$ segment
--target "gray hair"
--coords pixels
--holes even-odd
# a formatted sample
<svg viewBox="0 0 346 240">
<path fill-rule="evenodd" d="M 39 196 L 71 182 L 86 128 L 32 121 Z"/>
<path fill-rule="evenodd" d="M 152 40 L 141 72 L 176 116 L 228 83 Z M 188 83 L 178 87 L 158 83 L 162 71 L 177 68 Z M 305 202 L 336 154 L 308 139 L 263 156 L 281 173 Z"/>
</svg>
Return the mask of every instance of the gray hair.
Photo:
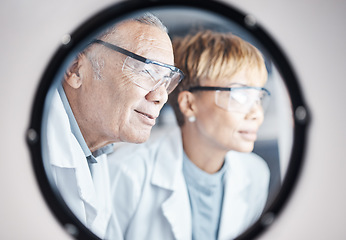
<svg viewBox="0 0 346 240">
<path fill-rule="evenodd" d="M 162 23 L 160 19 L 159 19 L 154 15 L 148 12 L 139 17 L 134 19 L 134 20 L 144 24 L 146 24 L 157 27 L 163 31 L 167 33 L 168 33 L 168 30 L 166 26 Z"/>
<path fill-rule="evenodd" d="M 94 73 L 94 78 L 99 81 L 102 77 L 101 72 L 105 64 L 104 59 L 99 57 L 99 54 L 96 53 L 96 51 L 88 51 L 89 46 L 88 48 L 84 50 L 84 52 L 89 59 L 92 65 Z M 158 28 L 164 32 L 168 33 L 168 29 L 167 28 L 161 21 L 161 20 L 151 13 L 147 12 L 140 16 L 135 18 L 124 20 L 127 21 L 135 21 L 152 26 L 153 26 Z M 117 31 L 119 23 L 116 24 L 110 27 L 97 36 L 97 39 L 107 40 L 110 36 L 114 35 L 117 36 Z M 99 51 L 104 51 L 105 55 L 108 50 L 104 49 Z"/>
</svg>

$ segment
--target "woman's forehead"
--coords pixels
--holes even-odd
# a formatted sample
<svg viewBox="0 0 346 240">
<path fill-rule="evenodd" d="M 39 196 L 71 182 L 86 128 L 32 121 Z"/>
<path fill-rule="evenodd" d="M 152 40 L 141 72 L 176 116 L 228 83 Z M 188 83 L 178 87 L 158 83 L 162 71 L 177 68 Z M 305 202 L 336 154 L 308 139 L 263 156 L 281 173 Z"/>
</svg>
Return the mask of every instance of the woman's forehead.
<svg viewBox="0 0 346 240">
<path fill-rule="evenodd" d="M 260 72 L 254 70 L 244 69 L 232 74 L 219 74 L 218 76 L 212 77 L 207 78 L 202 80 L 201 83 L 202 85 L 219 86 L 225 86 L 225 87 L 233 85 L 239 85 L 256 86 L 260 86 L 264 84 L 265 82 L 264 78 Z"/>
</svg>

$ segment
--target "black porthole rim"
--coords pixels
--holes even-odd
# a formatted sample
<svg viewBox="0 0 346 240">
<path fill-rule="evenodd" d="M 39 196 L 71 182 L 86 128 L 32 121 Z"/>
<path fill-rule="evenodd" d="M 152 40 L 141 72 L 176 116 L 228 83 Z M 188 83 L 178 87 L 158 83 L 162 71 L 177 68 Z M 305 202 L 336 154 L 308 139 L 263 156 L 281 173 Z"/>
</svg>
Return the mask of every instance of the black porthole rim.
<svg viewBox="0 0 346 240">
<path fill-rule="evenodd" d="M 26 140 L 30 151 L 33 167 L 38 184 L 47 204 L 59 222 L 64 227 L 72 225 L 77 229 L 78 234 L 73 236 L 76 239 L 99 239 L 96 235 L 83 225 L 69 209 L 57 191 L 51 185 L 44 167 L 41 151 L 41 131 L 44 103 L 49 89 L 60 67 L 71 52 L 75 51 L 76 47 L 92 32 L 112 21 L 116 18 L 130 14 L 135 11 L 143 10 L 154 7 L 189 7 L 212 12 L 220 15 L 238 24 L 245 29 L 262 44 L 269 54 L 279 72 L 282 76 L 291 98 L 292 107 L 293 113 L 299 108 L 303 108 L 306 114 L 304 119 L 300 119 L 294 118 L 294 127 L 293 145 L 288 169 L 281 188 L 277 196 L 273 202 L 258 221 L 236 239 L 251 239 L 262 233 L 271 223 L 265 220 L 269 215 L 275 219 L 287 202 L 297 182 L 303 162 L 304 152 L 306 144 L 308 125 L 310 121 L 310 112 L 306 105 L 300 89 L 298 80 L 290 64 L 282 50 L 263 28 L 257 23 L 250 24 L 246 22 L 247 15 L 230 5 L 221 3 L 217 1 L 200 0 L 128 0 L 123 2 L 119 2 L 101 11 L 90 18 L 85 22 L 71 34 L 71 41 L 60 46 L 51 59 L 40 80 L 39 85 L 36 91 L 31 113 L 30 122 L 26 134 Z"/>
</svg>

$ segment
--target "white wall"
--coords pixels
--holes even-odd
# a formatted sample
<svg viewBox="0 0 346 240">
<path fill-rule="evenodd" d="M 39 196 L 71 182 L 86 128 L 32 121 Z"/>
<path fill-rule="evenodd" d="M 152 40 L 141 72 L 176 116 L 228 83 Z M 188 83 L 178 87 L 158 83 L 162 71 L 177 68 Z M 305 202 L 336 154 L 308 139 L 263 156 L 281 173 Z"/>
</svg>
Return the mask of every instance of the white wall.
<svg viewBox="0 0 346 240">
<path fill-rule="evenodd" d="M 272 227 L 262 235 L 260 239 L 345 239 L 346 204 L 346 160 L 343 154 L 343 148 L 346 142 L 345 111 L 346 95 L 346 49 L 345 45 L 346 33 L 345 23 L 346 1 L 336 0 L 327 1 L 321 0 L 245 0 L 239 1 L 231 0 L 230 2 L 244 11 L 253 14 L 257 19 L 279 43 L 289 58 L 301 82 L 301 85 L 312 114 L 312 122 L 310 126 L 308 146 L 304 166 L 300 180 L 289 203 Z M 2 74 L 0 92 L 0 107 L 1 111 L 0 126 L 2 137 L 0 141 L 1 158 L 0 165 L 0 239 L 70 239 L 58 224 L 42 198 L 31 167 L 31 161 L 25 141 L 24 134 L 29 122 L 29 117 L 34 94 L 39 80 L 47 63 L 59 45 L 62 36 L 73 30 L 91 15 L 112 3 L 114 1 L 78 0 L 71 1 L 63 0 L 56 1 L 36 0 L 1 0 L 0 5 L 0 68 Z"/>
</svg>

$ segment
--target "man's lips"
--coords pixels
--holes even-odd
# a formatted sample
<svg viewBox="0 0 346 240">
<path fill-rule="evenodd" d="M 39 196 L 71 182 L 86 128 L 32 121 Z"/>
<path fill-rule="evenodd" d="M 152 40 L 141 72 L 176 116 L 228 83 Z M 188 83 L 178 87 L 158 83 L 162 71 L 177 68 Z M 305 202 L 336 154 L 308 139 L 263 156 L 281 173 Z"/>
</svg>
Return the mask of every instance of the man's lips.
<svg viewBox="0 0 346 240">
<path fill-rule="evenodd" d="M 135 110 L 133 110 L 137 113 L 138 113 L 141 118 L 144 122 L 144 123 L 152 126 L 155 125 L 156 119 L 158 115 L 154 114 L 151 114 L 143 111 Z"/>
<path fill-rule="evenodd" d="M 156 117 L 151 114 L 143 112 L 136 110 L 134 111 L 145 116 L 151 119 L 155 119 L 158 117 Z"/>
</svg>

